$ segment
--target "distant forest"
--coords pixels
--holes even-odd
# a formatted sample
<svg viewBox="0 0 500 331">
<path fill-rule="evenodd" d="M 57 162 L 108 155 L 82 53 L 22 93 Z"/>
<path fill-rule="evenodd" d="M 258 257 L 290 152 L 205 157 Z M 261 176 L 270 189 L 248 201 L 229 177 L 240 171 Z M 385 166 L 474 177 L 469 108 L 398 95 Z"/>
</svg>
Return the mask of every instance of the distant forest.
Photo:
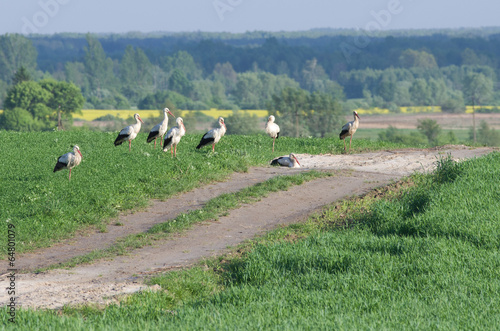
<svg viewBox="0 0 500 331">
<path fill-rule="evenodd" d="M 242 34 L 193 32 L 189 33 L 68 34 L 22 36 L 13 34 L 0 36 L 0 103 L 4 100 L 20 68 L 24 68 L 32 80 L 53 79 L 72 83 L 81 89 L 85 102 L 83 107 L 90 109 L 161 109 L 166 105 L 180 109 L 272 109 L 272 96 L 279 96 L 285 88 L 329 95 L 341 104 L 345 112 L 358 107 L 381 107 L 396 111 L 402 106 L 442 106 L 444 111 L 463 112 L 466 104 L 500 105 L 497 80 L 500 73 L 500 28 L 480 29 L 436 30 L 412 30 L 372 33 L 349 30 L 317 30 L 281 33 L 254 32 Z"/>
</svg>

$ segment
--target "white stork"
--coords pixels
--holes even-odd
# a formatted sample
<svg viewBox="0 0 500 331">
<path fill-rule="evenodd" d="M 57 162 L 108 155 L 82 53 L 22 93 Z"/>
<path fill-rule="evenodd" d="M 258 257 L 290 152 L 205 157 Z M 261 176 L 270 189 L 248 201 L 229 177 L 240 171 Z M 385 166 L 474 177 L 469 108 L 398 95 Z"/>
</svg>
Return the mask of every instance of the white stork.
<svg viewBox="0 0 500 331">
<path fill-rule="evenodd" d="M 346 147 L 345 138 L 349 136 L 350 136 L 349 153 L 350 153 L 352 138 L 357 129 L 359 125 L 359 116 L 356 111 L 353 111 L 354 120 L 347 123 L 342 127 L 342 130 L 339 136 L 340 140 L 344 140 L 344 151 L 346 151 Z"/>
<path fill-rule="evenodd" d="M 212 145 L 212 150 L 214 151 L 215 144 L 217 144 L 219 140 L 223 137 L 226 131 L 226 128 L 223 117 L 219 117 L 218 120 L 220 127 L 215 129 L 213 129 L 204 134 L 200 142 L 196 148 L 198 149 L 211 143 Z"/>
<path fill-rule="evenodd" d="M 183 123 L 183 119 L 179 116 L 176 120 L 177 126 L 170 129 L 165 136 L 165 138 L 163 146 L 163 151 L 166 152 L 170 147 L 171 151 L 171 154 L 174 153 L 176 157 L 176 148 L 182 137 L 183 136 L 185 135 L 186 131 L 185 127 Z"/>
<path fill-rule="evenodd" d="M 160 144 L 162 144 L 163 138 L 164 135 L 167 130 L 168 124 L 168 114 L 175 118 L 175 117 L 170 111 L 167 107 L 164 110 L 164 118 L 162 122 L 154 126 L 151 130 L 149 134 L 147 139 L 147 143 L 149 143 L 154 140 L 154 149 L 156 146 L 156 139 L 161 136 Z"/>
<path fill-rule="evenodd" d="M 114 143 L 115 146 L 121 145 L 124 141 L 128 140 L 129 144 L 129 152 L 131 149 L 131 142 L 134 138 L 135 139 L 141 128 L 141 122 L 144 123 L 138 113 L 137 112 L 134 116 L 136 123 L 128 126 L 121 130 L 119 134 Z"/>
<path fill-rule="evenodd" d="M 276 165 L 293 168 L 300 168 L 301 166 L 298 160 L 295 155 L 296 154 L 290 153 L 289 157 L 285 156 L 277 157 L 271 161 L 270 165 Z"/>
<path fill-rule="evenodd" d="M 275 123 L 274 124 L 275 118 L 273 115 L 270 115 L 266 124 L 265 130 L 268 135 L 272 138 L 273 138 L 273 147 L 272 151 L 274 152 L 275 139 L 279 137 L 280 130 L 279 126 Z"/>
<path fill-rule="evenodd" d="M 79 165 L 82 159 L 82 155 L 80 151 L 79 146 L 75 145 L 72 152 L 69 152 L 59 157 L 55 166 L 53 172 L 59 171 L 65 169 L 69 169 L 69 181 L 71 178 L 71 169 L 76 166 Z"/>
</svg>

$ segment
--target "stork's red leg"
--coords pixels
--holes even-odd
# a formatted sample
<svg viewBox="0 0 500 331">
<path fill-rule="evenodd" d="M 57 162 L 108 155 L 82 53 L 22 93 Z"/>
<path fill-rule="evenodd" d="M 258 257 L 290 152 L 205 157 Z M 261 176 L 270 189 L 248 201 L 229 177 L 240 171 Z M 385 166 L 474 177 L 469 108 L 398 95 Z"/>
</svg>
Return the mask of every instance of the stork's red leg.
<svg viewBox="0 0 500 331">
<path fill-rule="evenodd" d="M 212 143 L 212 148 L 214 153 L 214 151 L 215 143 Z"/>
<path fill-rule="evenodd" d="M 131 140 L 129 140 L 129 153 L 131 150 Z"/>
<path fill-rule="evenodd" d="M 178 145 L 175 145 L 175 151 L 174 154 L 176 158 L 176 146 Z"/>
</svg>

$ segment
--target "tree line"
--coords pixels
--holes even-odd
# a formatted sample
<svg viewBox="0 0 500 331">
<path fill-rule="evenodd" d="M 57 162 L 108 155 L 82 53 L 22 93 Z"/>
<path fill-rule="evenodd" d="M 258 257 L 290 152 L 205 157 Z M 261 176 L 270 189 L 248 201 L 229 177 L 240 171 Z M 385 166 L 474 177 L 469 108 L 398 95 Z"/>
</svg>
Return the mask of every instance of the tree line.
<svg viewBox="0 0 500 331">
<path fill-rule="evenodd" d="M 293 127 L 293 118 L 297 112 L 294 105 L 308 105 L 303 110 L 310 121 L 318 121 L 319 125 L 331 126 L 319 114 L 329 112 L 336 123 L 342 115 L 357 107 L 383 107 L 396 111 L 402 106 L 437 105 L 445 111 L 463 112 L 466 104 L 498 104 L 500 97 L 496 85 L 499 66 L 496 55 L 500 49 L 499 30 L 485 29 L 470 35 L 449 31 L 445 34 L 401 33 L 393 35 L 373 36 L 365 47 L 346 53 L 346 45 L 352 45 L 353 33 L 312 31 L 300 34 L 286 34 L 252 33 L 244 35 L 194 33 L 157 36 L 131 34 L 103 36 L 87 34 L 40 36 L 0 35 L 0 99 L 5 110 L 11 109 L 15 75 L 22 66 L 37 84 L 47 80 L 67 83 L 79 89 L 84 100 L 82 107 L 92 109 L 161 109 L 166 105 L 179 109 L 268 109 L 277 113 L 287 113 Z M 35 116 L 36 110 L 19 107 L 31 113 L 34 121 L 38 123 L 47 122 L 50 116 Z M 52 109 L 59 116 L 71 113 Z M 301 134 L 310 134 L 312 130 L 305 128 Z"/>
</svg>

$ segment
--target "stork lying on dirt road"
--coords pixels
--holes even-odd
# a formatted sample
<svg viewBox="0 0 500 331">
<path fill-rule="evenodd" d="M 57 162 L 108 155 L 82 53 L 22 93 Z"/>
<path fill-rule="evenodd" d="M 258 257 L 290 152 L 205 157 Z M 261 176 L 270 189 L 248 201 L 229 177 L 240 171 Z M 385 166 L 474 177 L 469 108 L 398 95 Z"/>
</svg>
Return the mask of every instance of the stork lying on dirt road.
<svg viewBox="0 0 500 331">
<path fill-rule="evenodd" d="M 301 166 L 297 158 L 296 158 L 295 154 L 291 153 L 288 157 L 284 156 L 276 158 L 271 161 L 270 165 L 276 165 L 288 167 L 293 168 L 300 168 Z"/>
<path fill-rule="evenodd" d="M 220 127 L 218 128 L 213 129 L 204 134 L 200 142 L 196 148 L 199 149 L 211 143 L 212 145 L 212 149 L 214 152 L 215 143 L 216 145 L 219 141 L 224 135 L 226 131 L 226 128 L 223 117 L 219 117 L 218 120 Z"/>
<path fill-rule="evenodd" d="M 342 127 L 342 130 L 339 136 L 340 140 L 344 140 L 344 152 L 346 151 L 346 147 L 345 138 L 349 136 L 350 136 L 349 150 L 349 154 L 350 152 L 352 138 L 357 129 L 359 125 L 359 116 L 356 111 L 353 111 L 354 119 L 354 120 L 347 123 Z"/>
<path fill-rule="evenodd" d="M 175 118 L 175 117 L 170 111 L 168 108 L 164 108 L 164 118 L 162 122 L 156 125 L 151 129 L 147 139 L 147 143 L 149 143 L 154 140 L 154 149 L 156 146 L 156 139 L 161 136 L 160 144 L 161 146 L 163 139 L 163 137 L 167 131 L 168 125 L 168 114 Z"/>
<path fill-rule="evenodd" d="M 128 140 L 129 144 L 129 152 L 131 149 L 131 142 L 134 138 L 135 139 L 141 128 L 141 122 L 144 123 L 137 112 L 134 116 L 136 123 L 128 126 L 121 130 L 119 134 L 114 143 L 115 146 L 121 145 L 123 142 Z"/>
<path fill-rule="evenodd" d="M 69 169 L 69 180 L 71 180 L 71 169 L 79 165 L 82 159 L 82 155 L 81 153 L 78 145 L 75 145 L 72 152 L 67 153 L 59 157 L 55 166 L 53 172 L 56 172 L 65 169 Z"/>
</svg>

